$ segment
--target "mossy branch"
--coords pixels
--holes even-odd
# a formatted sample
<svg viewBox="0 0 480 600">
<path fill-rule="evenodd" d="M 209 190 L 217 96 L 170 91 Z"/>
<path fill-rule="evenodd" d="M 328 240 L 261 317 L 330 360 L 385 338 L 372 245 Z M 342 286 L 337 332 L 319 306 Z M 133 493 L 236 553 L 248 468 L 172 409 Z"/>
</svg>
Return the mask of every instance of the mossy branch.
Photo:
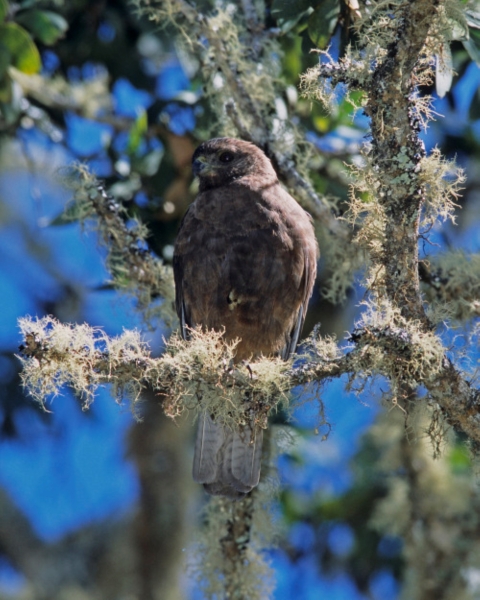
<svg viewBox="0 0 480 600">
<path fill-rule="evenodd" d="M 166 415 L 175 418 L 188 409 L 196 412 L 207 410 L 231 426 L 252 422 L 266 428 L 268 414 L 282 402 L 288 406 L 290 390 L 299 385 L 318 384 L 347 374 L 352 382 L 382 375 L 389 379 L 393 396 L 401 396 L 406 385 L 410 390 L 422 386 L 426 388 L 430 402 L 439 406 L 447 422 L 462 431 L 473 441 L 480 443 L 480 392 L 465 379 L 446 355 L 438 337 L 430 332 L 423 332 L 420 324 L 403 320 L 403 327 L 393 327 L 391 315 L 386 314 L 383 321 L 374 322 L 354 331 L 350 339 L 354 347 L 345 353 L 330 339 L 310 339 L 308 361 L 298 366 L 275 359 L 262 359 L 248 365 L 232 367 L 236 344 L 225 344 L 221 332 L 203 332 L 193 329 L 190 341 L 184 341 L 175 334 L 166 344 L 165 354 L 154 359 L 137 332 L 126 332 L 121 336 L 111 339 L 103 332 L 85 325 L 64 325 L 49 317 L 40 320 L 22 319 L 20 325 L 24 339 L 21 349 L 23 367 L 22 382 L 36 400 L 44 405 L 48 396 L 59 394 L 63 385 L 69 386 L 83 399 L 85 407 L 91 403 L 99 386 L 111 383 L 115 397 L 125 395 L 136 403 L 145 387 L 151 389 L 158 395 Z"/>
<path fill-rule="evenodd" d="M 175 323 L 173 271 L 149 251 L 146 240 L 150 232 L 140 221 L 129 219 L 125 209 L 112 195 L 108 194 L 102 182 L 81 165 L 63 170 L 62 181 L 74 192 L 74 196 L 62 219 L 79 219 L 83 221 L 94 218 L 101 243 L 107 248 L 106 266 L 113 278 L 113 283 L 116 287 L 133 293 L 147 321 L 158 315 L 168 324 Z"/>
<path fill-rule="evenodd" d="M 403 538 L 402 553 L 405 563 L 404 585 L 401 596 L 410 600 L 435 600 L 441 598 L 457 598 L 472 599 L 477 595 L 466 590 L 466 582 L 476 569 L 479 549 L 478 537 L 479 523 L 478 516 L 480 497 L 467 447 L 451 434 L 441 433 L 442 443 L 449 442 L 448 450 L 434 458 L 429 438 L 425 433 L 431 428 L 432 413 L 423 408 L 410 420 L 409 435 L 405 436 L 405 420 L 399 411 L 380 414 L 377 421 L 367 434 L 363 444 L 370 448 L 369 456 L 373 459 L 369 464 L 370 476 L 376 477 L 386 484 L 386 492 L 375 500 L 370 526 L 384 534 Z"/>
<path fill-rule="evenodd" d="M 121 336 L 110 338 L 101 330 L 85 325 L 73 325 L 63 324 L 50 317 L 37 320 L 22 318 L 19 325 L 25 340 L 20 349 L 23 366 L 22 380 L 24 385 L 33 397 L 44 406 L 48 397 L 59 395 L 63 386 L 68 386 L 82 399 L 85 409 L 91 404 L 99 387 L 108 384 L 113 385 L 113 395 L 119 400 L 126 396 L 135 405 L 144 389 L 150 389 L 157 394 L 166 414 L 174 419 L 188 409 L 195 412 L 207 410 L 218 419 L 231 426 L 253 422 L 266 428 L 267 414 L 281 402 L 288 403 L 289 380 L 285 374 L 290 365 L 279 359 L 264 359 L 247 366 L 232 367 L 236 343 L 226 344 L 222 339 L 223 332 L 202 332 L 196 329 L 191 331 L 190 339 L 186 341 L 175 334 L 166 343 L 165 351 L 160 358 L 153 358 L 137 331 L 125 331 Z"/>
<path fill-rule="evenodd" d="M 432 333 L 436 322 L 445 317 L 465 318 L 475 315 L 476 305 L 475 259 L 463 259 L 455 266 L 442 256 L 438 260 L 440 266 L 428 271 L 426 264 L 418 264 L 418 241 L 437 220 L 452 219 L 459 192 L 464 181 L 463 172 L 443 159 L 437 149 L 427 156 L 419 136 L 420 128 L 430 116 L 429 98 L 419 97 L 418 86 L 431 82 L 433 74 L 431 70 L 432 58 L 439 43 L 449 43 L 444 39 L 446 3 L 435 0 L 408 2 L 400 0 L 387 5 L 375 3 L 359 24 L 360 50 L 351 50 L 338 62 L 330 60 L 307 73 L 303 80 L 304 93 L 328 103 L 332 96 L 331 89 L 339 83 L 364 91 L 363 110 L 370 117 L 372 142 L 365 152 L 365 166 L 354 170 L 355 177 L 347 219 L 357 226 L 356 242 L 370 257 L 370 270 L 367 280 L 371 301 L 371 314 L 352 338 L 356 346 L 343 360 L 350 362 L 351 372 L 371 376 L 380 371 L 390 380 L 392 399 L 409 412 L 419 401 L 437 407 L 446 422 L 465 433 L 476 446 L 480 421 L 479 393 L 450 360 L 439 338 Z M 430 288 L 428 296 L 434 302 L 430 310 L 426 310 L 420 287 L 419 269 Z M 414 394 L 420 385 L 427 389 L 427 397 L 421 400 Z M 445 306 L 437 308 L 443 299 Z"/>
<path fill-rule="evenodd" d="M 257 488 L 242 500 L 234 502 L 224 498 L 212 498 L 204 510 L 204 519 L 207 526 L 200 541 L 196 556 L 201 557 L 201 562 L 197 567 L 192 566 L 194 574 L 198 577 L 199 583 L 207 598 L 228 598 L 234 600 L 263 600 L 271 597 L 272 587 L 272 573 L 267 559 L 261 551 L 264 541 L 257 530 L 269 528 L 268 542 L 273 538 L 273 527 L 271 514 L 265 510 L 261 496 L 266 494 L 261 483 Z M 260 525 L 258 519 L 264 520 Z"/>
<path fill-rule="evenodd" d="M 379 187 L 378 199 L 385 212 L 385 232 L 381 262 L 384 268 L 384 292 L 390 300 L 398 305 L 403 316 L 422 322 L 424 327 L 429 327 L 419 290 L 418 263 L 418 241 L 420 213 L 426 194 L 425 182 L 420 175 L 425 154 L 423 143 L 419 140 L 420 123 L 417 103 L 414 95 L 419 79 L 428 77 L 429 71 L 421 60 L 426 50 L 426 43 L 440 3 L 435 0 L 424 0 L 413 3 L 399 3 L 396 14 L 396 21 L 384 60 L 376 67 L 368 87 L 368 100 L 365 106 L 365 112 L 371 119 L 372 143 L 372 166 L 378 174 Z"/>
<path fill-rule="evenodd" d="M 327 63 L 319 65 L 305 74 L 302 83 L 305 95 L 317 98 L 327 103 L 332 96 L 331 89 L 339 83 L 346 83 L 349 90 L 358 89 L 364 91 L 363 110 L 370 117 L 372 142 L 365 154 L 365 167 L 356 171 L 349 213 L 350 221 L 359 228 L 356 239 L 369 254 L 371 263 L 368 285 L 371 292 L 399 307 L 402 316 L 422 323 L 426 331 L 430 326 L 420 293 L 418 270 L 418 242 L 420 225 L 429 226 L 438 218 L 451 218 L 464 177 L 462 172 L 444 160 L 436 149 L 427 158 L 419 134 L 421 126 L 430 115 L 429 100 L 417 93 L 418 85 L 427 83 L 432 79 L 431 60 L 437 44 L 443 42 L 445 12 L 444 3 L 436 0 L 421 0 L 417 2 L 398 0 L 387 7 L 382 2 L 374 3 L 358 25 L 360 44 L 359 50 L 350 50 L 337 63 L 327 55 Z"/>
</svg>

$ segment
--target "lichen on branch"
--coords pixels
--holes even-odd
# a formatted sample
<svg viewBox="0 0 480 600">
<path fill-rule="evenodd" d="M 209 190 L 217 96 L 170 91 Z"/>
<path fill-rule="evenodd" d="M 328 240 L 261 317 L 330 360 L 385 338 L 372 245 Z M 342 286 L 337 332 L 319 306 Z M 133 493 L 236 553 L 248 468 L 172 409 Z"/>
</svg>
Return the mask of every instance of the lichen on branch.
<svg viewBox="0 0 480 600">
<path fill-rule="evenodd" d="M 431 321 L 438 322 L 448 320 L 467 321 L 480 315 L 480 255 L 467 253 L 459 250 L 453 250 L 449 252 L 439 254 L 424 260 L 420 264 L 420 278 L 424 288 L 425 297 L 429 303 Z"/>
<path fill-rule="evenodd" d="M 110 384 L 115 398 L 120 401 L 124 396 L 130 400 L 134 408 L 144 389 L 151 389 L 157 395 L 165 413 L 174 419 L 186 411 L 197 413 L 205 410 L 231 427 L 253 422 L 262 427 L 266 427 L 268 414 L 281 403 L 288 404 L 290 382 L 286 374 L 290 365 L 280 359 L 261 359 L 250 365 L 234 365 L 233 360 L 237 342 L 225 343 L 222 337 L 223 332 L 191 330 L 188 342 L 175 334 L 165 342 L 165 350 L 161 357 L 155 359 L 137 331 L 126 331 L 118 337 L 109 337 L 102 330 L 85 325 L 63 324 L 51 317 L 36 320 L 26 317 L 19 322 L 24 341 L 20 349 L 23 366 L 22 383 L 33 397 L 44 406 L 48 398 L 60 394 L 64 386 L 71 388 L 82 400 L 84 408 L 88 408 L 100 386 Z"/>
<path fill-rule="evenodd" d="M 360 41 L 356 50 L 349 48 L 343 57 L 336 62 L 324 51 L 325 61 L 307 72 L 301 81 L 304 94 L 327 103 L 332 99 L 332 89 L 340 83 L 346 84 L 348 93 L 355 89 L 363 91 L 362 107 L 371 124 L 371 141 L 364 151 L 364 166 L 353 169 L 354 180 L 347 219 L 357 228 L 355 239 L 361 248 L 367 251 L 370 261 L 370 274 L 367 280 L 367 288 L 380 298 L 387 298 L 399 307 L 402 315 L 420 322 L 428 329 L 429 325 L 420 293 L 418 270 L 418 241 L 420 223 L 425 230 L 440 218 L 451 218 L 464 177 L 463 172 L 444 160 L 436 149 L 427 157 L 419 135 L 420 128 L 431 115 L 429 99 L 418 92 L 418 86 L 431 82 L 433 54 L 445 31 L 445 12 L 442 2 L 427 0 L 412 2 L 398 1 L 391 3 L 373 2 L 357 25 Z"/>
<path fill-rule="evenodd" d="M 150 231 L 139 221 L 129 218 L 126 209 L 111 195 L 106 191 L 104 184 L 83 165 L 75 165 L 60 172 L 61 181 L 73 191 L 73 197 L 60 219 L 64 222 L 71 220 L 94 220 L 94 227 L 97 231 L 101 244 L 107 248 L 106 266 L 112 277 L 112 282 L 115 287 L 132 293 L 137 299 L 138 307 L 142 312 L 147 322 L 157 316 L 170 325 L 175 322 L 173 271 L 149 250 L 146 241 Z"/>
<path fill-rule="evenodd" d="M 50 317 L 37 320 L 22 318 L 20 325 L 24 340 L 20 349 L 23 365 L 22 380 L 27 390 L 44 406 L 49 396 L 59 395 L 63 386 L 70 386 L 88 408 L 100 386 L 112 383 L 114 396 L 119 399 L 125 396 L 135 404 L 145 388 L 153 390 L 167 415 L 174 418 L 188 411 L 196 413 L 207 410 L 228 425 L 235 426 L 253 422 L 266 428 L 268 415 L 281 404 L 288 409 L 291 390 L 298 385 L 321 384 L 346 374 L 350 381 L 363 381 L 379 376 L 389 378 L 392 393 L 401 404 L 404 385 L 410 389 L 424 385 L 428 393 L 427 401 L 437 404 L 444 414 L 446 421 L 463 431 L 474 441 L 480 444 L 480 394 L 447 357 L 439 337 L 432 332 L 424 332 L 421 323 L 407 320 L 386 303 L 382 311 L 371 310 L 351 336 L 352 347 L 346 351 L 341 349 L 333 339 L 313 336 L 309 341 L 302 361 L 294 365 L 276 358 L 261 358 L 249 364 L 233 365 L 236 343 L 226 344 L 221 332 L 193 330 L 187 342 L 175 334 L 166 342 L 164 355 L 154 359 L 137 332 L 125 332 L 122 336 L 110 338 L 103 332 L 85 325 L 65 325 Z"/>
</svg>

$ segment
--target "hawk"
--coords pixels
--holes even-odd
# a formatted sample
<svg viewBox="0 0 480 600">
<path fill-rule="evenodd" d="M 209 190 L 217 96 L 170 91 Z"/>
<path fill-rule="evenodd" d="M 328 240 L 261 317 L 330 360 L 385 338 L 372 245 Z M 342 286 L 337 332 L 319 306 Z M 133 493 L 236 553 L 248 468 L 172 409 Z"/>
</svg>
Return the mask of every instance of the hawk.
<svg viewBox="0 0 480 600">
<path fill-rule="evenodd" d="M 223 330 L 225 341 L 240 339 L 235 358 L 236 362 L 262 356 L 281 356 L 285 361 L 296 348 L 315 280 L 318 246 L 310 217 L 280 184 L 273 166 L 263 151 L 252 143 L 230 138 L 215 138 L 201 144 L 193 155 L 193 172 L 199 179 L 199 193 L 183 218 L 176 240 L 173 260 L 176 294 L 176 308 L 180 321 L 183 338 L 188 338 L 188 329 L 199 325 L 206 329 Z M 201 417 L 196 438 L 193 471 L 193 480 L 203 484 L 208 493 L 240 499 L 259 483 L 263 429 L 248 425 L 232 430 L 205 413 Z"/>
</svg>

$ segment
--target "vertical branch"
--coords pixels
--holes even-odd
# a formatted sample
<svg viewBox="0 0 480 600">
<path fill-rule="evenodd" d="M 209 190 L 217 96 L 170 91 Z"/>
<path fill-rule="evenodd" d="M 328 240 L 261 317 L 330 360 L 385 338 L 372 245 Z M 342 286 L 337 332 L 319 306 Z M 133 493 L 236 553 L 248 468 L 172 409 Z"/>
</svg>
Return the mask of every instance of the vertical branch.
<svg viewBox="0 0 480 600">
<path fill-rule="evenodd" d="M 252 530 L 255 513 L 260 507 L 258 500 L 258 487 L 240 501 L 232 501 L 228 499 L 217 497 L 210 498 L 205 510 L 205 529 L 202 534 L 196 554 L 199 561 L 198 570 L 199 583 L 203 587 L 206 598 L 224 598 L 230 600 L 264 600 L 269 597 L 271 579 L 268 567 L 258 551 L 258 542 Z"/>
<path fill-rule="evenodd" d="M 438 9 L 439 0 L 422 0 L 402 3 L 395 17 L 398 25 L 394 38 L 387 48 L 387 55 L 373 73 L 369 87 L 369 98 L 364 110 L 371 120 L 373 166 L 379 181 L 379 201 L 383 205 L 386 219 L 382 254 L 380 259 L 385 269 L 384 280 L 386 296 L 398 307 L 405 318 L 415 319 L 427 326 L 427 321 L 419 293 L 418 260 L 418 232 L 420 212 L 425 192 L 419 180 L 420 162 L 425 155 L 423 144 L 418 137 L 420 126 L 414 95 L 417 82 L 416 73 L 428 35 Z"/>
<path fill-rule="evenodd" d="M 448 453 L 436 459 L 432 457 L 430 442 L 423 429 L 432 415 L 419 410 L 408 419 L 406 436 L 404 415 L 399 411 L 391 411 L 382 415 L 367 435 L 375 451 L 374 470 L 382 480 L 387 482 L 387 494 L 376 503 L 370 524 L 381 533 L 401 537 L 404 562 L 403 583 L 401 598 L 405 600 L 449 600 L 453 598 L 472 599 L 476 597 L 468 583 L 469 569 L 477 573 L 480 523 L 478 517 L 480 495 L 469 468 L 465 463 L 461 469 L 455 469 Z M 436 424 L 443 429 L 444 421 Z M 445 432 L 438 431 L 437 435 L 445 436 Z"/>
<path fill-rule="evenodd" d="M 146 396 L 144 421 L 135 425 L 130 435 L 130 452 L 137 466 L 140 484 L 139 512 L 136 519 L 137 566 L 139 577 L 139 600 L 177 600 L 182 596 L 179 587 L 179 573 L 182 566 L 182 551 L 186 527 L 186 511 L 189 476 L 189 470 L 185 462 L 185 446 L 188 442 L 189 427 L 175 427 L 169 418 L 164 415 L 154 395 L 151 391 Z"/>
<path fill-rule="evenodd" d="M 238 586 L 238 582 L 244 575 L 244 570 L 247 557 L 247 550 L 251 540 L 251 531 L 254 507 L 255 490 L 242 500 L 234 503 L 227 499 L 222 499 L 221 502 L 224 512 L 228 515 L 225 522 L 226 534 L 220 539 L 220 543 L 224 560 L 225 592 L 225 597 L 231 600 L 249 600 L 240 586 Z"/>
<path fill-rule="evenodd" d="M 407 519 L 404 534 L 405 543 L 404 554 L 406 561 L 405 586 L 403 597 L 412 600 L 435 600 L 460 597 L 469 597 L 466 572 L 470 564 L 476 564 L 476 558 L 479 524 L 477 519 L 479 496 L 472 485 L 470 474 L 457 475 L 453 473 L 447 457 L 436 460 L 432 458 L 430 448 L 425 448 L 425 439 L 408 439 L 403 434 L 399 442 L 399 452 L 407 490 L 405 511 Z"/>
</svg>

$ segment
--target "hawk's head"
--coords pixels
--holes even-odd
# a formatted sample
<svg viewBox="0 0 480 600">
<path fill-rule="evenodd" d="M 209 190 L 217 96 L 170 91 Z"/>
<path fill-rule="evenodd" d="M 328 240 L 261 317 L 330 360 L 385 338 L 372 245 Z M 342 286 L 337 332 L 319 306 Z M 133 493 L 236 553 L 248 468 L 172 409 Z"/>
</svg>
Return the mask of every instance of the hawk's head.
<svg viewBox="0 0 480 600">
<path fill-rule="evenodd" d="M 201 191 L 225 185 L 239 180 L 248 178 L 248 183 L 262 182 L 263 185 L 270 185 L 277 180 L 276 174 L 269 160 L 260 148 L 251 143 L 232 138 L 215 138 L 201 144 L 194 153 L 192 160 L 192 167 L 194 175 L 199 177 Z"/>
</svg>

